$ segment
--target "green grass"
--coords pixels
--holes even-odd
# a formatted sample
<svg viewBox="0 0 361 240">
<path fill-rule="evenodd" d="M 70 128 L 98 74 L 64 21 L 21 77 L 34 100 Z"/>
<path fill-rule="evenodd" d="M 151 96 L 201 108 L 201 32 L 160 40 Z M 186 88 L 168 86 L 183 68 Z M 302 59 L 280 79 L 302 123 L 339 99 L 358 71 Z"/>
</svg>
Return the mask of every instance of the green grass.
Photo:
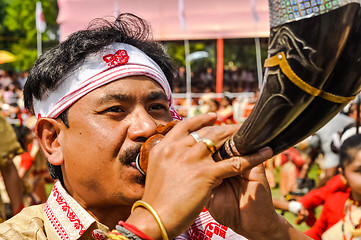
<svg viewBox="0 0 361 240">
<path fill-rule="evenodd" d="M 299 225 L 296 224 L 295 221 L 297 217 L 296 215 L 292 213 L 287 211 L 283 212 L 279 210 L 275 210 L 284 216 L 293 226 L 301 231 L 304 231 L 311 228 L 304 223 L 303 223 Z M 319 172 L 320 170 L 317 164 L 313 164 L 310 169 L 308 176 L 310 179 L 314 179 L 316 181 L 316 185 L 319 176 Z M 276 184 L 276 188 L 271 189 L 272 193 L 272 197 L 277 198 L 279 199 L 283 197 L 281 193 L 280 194 L 279 184 Z M 323 207 L 319 207 L 315 209 L 316 218 L 317 217 L 318 217 Z M 275 177 L 276 179 L 276 183 L 280 183 L 279 182 L 279 169 L 277 169 Z"/>
<path fill-rule="evenodd" d="M 304 223 L 298 225 L 295 223 L 296 219 L 297 216 L 294 214 L 290 212 L 286 211 L 276 210 L 276 211 L 284 216 L 293 226 L 301 231 L 305 231 L 306 230 L 310 228 Z M 281 198 L 282 196 L 280 192 L 279 188 L 276 188 L 272 189 L 272 196 L 276 198 Z"/>
</svg>

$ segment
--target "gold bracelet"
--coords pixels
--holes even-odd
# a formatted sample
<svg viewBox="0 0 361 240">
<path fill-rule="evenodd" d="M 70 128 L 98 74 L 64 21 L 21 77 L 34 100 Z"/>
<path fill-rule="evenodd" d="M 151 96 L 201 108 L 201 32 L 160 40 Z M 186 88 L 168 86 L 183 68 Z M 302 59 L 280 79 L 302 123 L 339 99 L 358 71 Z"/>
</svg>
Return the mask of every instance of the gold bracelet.
<svg viewBox="0 0 361 240">
<path fill-rule="evenodd" d="M 161 233 L 163 240 L 169 240 L 167 232 L 165 227 L 161 219 L 157 213 L 147 202 L 140 200 L 139 200 L 135 202 L 132 207 L 131 212 L 133 212 L 135 208 L 139 207 L 139 206 L 143 207 L 151 213 L 156 221 L 161 231 Z"/>
</svg>

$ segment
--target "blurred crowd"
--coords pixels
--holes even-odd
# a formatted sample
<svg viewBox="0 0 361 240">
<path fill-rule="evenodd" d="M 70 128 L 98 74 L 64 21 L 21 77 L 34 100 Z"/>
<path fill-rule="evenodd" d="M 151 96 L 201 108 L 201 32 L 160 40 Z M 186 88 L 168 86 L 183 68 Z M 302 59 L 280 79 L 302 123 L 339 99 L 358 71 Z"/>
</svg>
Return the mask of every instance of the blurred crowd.
<svg viewBox="0 0 361 240">
<path fill-rule="evenodd" d="M 34 130 L 36 119 L 32 114 L 26 111 L 24 107 L 22 91 L 27 77 L 27 73 L 23 72 L 19 74 L 9 71 L 0 70 L 0 97 L 1 123 L 0 130 L 1 134 L 0 147 L 0 167 L 2 178 L 0 182 L 0 220 L 6 219 L 18 212 L 24 207 L 45 202 L 47 198 L 46 187 L 46 183 L 53 183 L 47 168 L 47 161 L 34 136 Z M 17 185 L 17 179 L 11 171 L 15 169 L 21 182 L 21 193 L 14 193 L 10 191 L 15 189 Z M 16 154 L 7 155 L 16 148 L 11 140 L 14 136 L 19 144 Z M 21 204 L 10 204 L 14 201 Z M 8 179 L 8 182 L 3 180 Z"/>
<path fill-rule="evenodd" d="M 258 81 L 255 70 L 251 70 L 247 68 L 237 68 L 226 70 L 224 70 L 223 79 L 223 93 L 220 97 L 216 92 L 216 76 L 215 71 L 211 68 L 199 69 L 191 74 L 191 92 L 192 96 L 191 103 L 187 103 L 186 94 L 186 71 L 184 67 L 180 67 L 174 80 L 174 104 L 178 111 L 178 113 L 184 117 L 190 117 L 209 112 L 216 112 L 219 117 L 217 124 L 226 124 L 239 122 L 243 122 L 249 115 L 257 99 L 259 91 Z"/>
<path fill-rule="evenodd" d="M 315 133 L 295 146 L 270 159 L 266 167 L 271 186 L 279 183 L 280 197 L 273 197 L 274 206 L 283 213 L 290 212 L 296 216 L 295 224 L 305 223 L 308 228 L 305 233 L 313 239 L 359 239 L 360 235 L 361 209 L 360 205 L 361 197 L 361 149 L 360 106 L 360 99 L 356 98 L 324 126 Z M 278 167 L 280 179 L 276 182 L 273 175 Z M 316 173 L 312 178 L 309 173 L 316 169 Z"/>
<path fill-rule="evenodd" d="M 254 92 L 258 90 L 258 79 L 256 75 L 256 70 L 252 70 L 246 67 L 240 68 L 235 67 L 232 69 L 224 69 L 223 76 L 223 88 L 224 92 Z M 191 73 L 192 89 L 192 93 L 204 93 L 206 90 L 210 92 L 215 92 L 216 88 L 216 74 L 213 68 L 210 67 L 206 68 L 201 68 Z M 186 93 L 186 70 L 184 66 L 180 67 L 176 76 L 174 80 L 174 93 Z"/>
<path fill-rule="evenodd" d="M 296 215 L 296 225 L 304 222 L 309 226 L 308 234 L 315 239 L 321 239 L 322 234 L 341 219 L 347 213 L 343 211 L 346 199 L 351 199 L 349 194 L 351 190 L 340 174 L 343 169 L 347 168 L 349 163 L 342 166 L 342 160 L 339 153 L 345 140 L 357 134 L 360 117 L 360 107 L 357 99 L 350 104 L 321 129 L 311 136 L 295 146 L 281 153 L 265 162 L 266 174 L 271 188 L 277 188 L 280 192 L 280 197 L 274 197 L 274 207 L 283 211 L 288 211 Z M 2 177 L 0 183 L 0 221 L 9 218 L 26 206 L 45 202 L 47 198 L 46 186 L 53 183 L 47 168 L 47 161 L 34 137 L 35 117 L 24 109 L 22 90 L 26 81 L 27 73 L 17 74 L 0 70 L 0 131 L 1 135 L 0 146 L 0 168 Z M 225 124 L 241 123 L 250 115 L 259 95 L 257 80 L 254 72 L 247 69 L 224 71 L 224 93 L 220 96 L 215 93 L 215 73 L 209 68 L 192 74 L 192 97 L 190 108 L 185 97 L 175 97 L 174 102 L 179 114 L 185 117 L 189 117 L 208 112 L 216 112 L 218 116 L 216 124 L 220 125 Z M 347 197 L 331 202 L 342 212 L 337 212 L 332 221 L 326 220 L 324 216 L 330 214 L 327 209 L 319 217 L 315 210 L 318 206 L 327 204 L 327 199 L 332 199 L 331 195 L 339 192 L 348 193 Z M 181 66 L 175 80 L 174 87 L 175 96 L 179 93 L 184 93 L 186 89 L 186 82 L 185 69 Z M 20 195 L 13 193 L 16 184 L 20 179 L 22 191 Z M 19 144 L 10 151 L 9 140 L 14 137 Z"/>
</svg>

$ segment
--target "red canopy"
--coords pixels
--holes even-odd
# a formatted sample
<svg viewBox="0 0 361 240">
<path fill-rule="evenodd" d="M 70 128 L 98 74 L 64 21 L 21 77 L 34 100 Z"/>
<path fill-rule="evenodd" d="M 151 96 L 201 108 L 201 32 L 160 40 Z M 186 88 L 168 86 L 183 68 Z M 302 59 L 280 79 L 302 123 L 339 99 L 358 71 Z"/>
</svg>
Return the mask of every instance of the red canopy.
<svg viewBox="0 0 361 240">
<path fill-rule="evenodd" d="M 268 37 L 269 33 L 269 25 L 268 4 L 268 0 L 125 0 L 58 0 L 59 8 L 58 22 L 60 26 L 61 36 L 62 41 L 70 34 L 75 31 L 85 28 L 92 19 L 99 17 L 105 17 L 114 16 L 121 12 L 131 12 L 149 21 L 153 29 L 154 37 L 159 40 L 207 39 L 228 38 L 239 38 Z M 185 29 L 182 29 L 181 19 L 180 15 L 184 16 Z"/>
</svg>

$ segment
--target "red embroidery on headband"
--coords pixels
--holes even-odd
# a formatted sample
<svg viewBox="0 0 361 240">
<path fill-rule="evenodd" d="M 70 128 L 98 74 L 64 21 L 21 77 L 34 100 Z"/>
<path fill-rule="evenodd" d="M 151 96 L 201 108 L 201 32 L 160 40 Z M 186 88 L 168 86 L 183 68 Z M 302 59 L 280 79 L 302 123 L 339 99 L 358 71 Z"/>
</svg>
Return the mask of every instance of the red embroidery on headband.
<svg viewBox="0 0 361 240">
<path fill-rule="evenodd" d="M 40 119 L 42 117 L 40 113 L 39 114 L 38 112 L 37 119 Z"/>
<path fill-rule="evenodd" d="M 171 109 L 170 111 L 172 118 L 176 120 L 181 120 L 179 121 L 183 120 L 182 116 L 179 115 L 176 111 Z"/>
<path fill-rule="evenodd" d="M 113 54 L 109 54 L 105 56 L 103 56 L 103 60 L 107 63 L 109 67 L 112 67 L 116 65 L 121 65 L 125 64 L 129 61 L 129 57 L 126 51 L 127 50 L 118 50 Z"/>
</svg>

